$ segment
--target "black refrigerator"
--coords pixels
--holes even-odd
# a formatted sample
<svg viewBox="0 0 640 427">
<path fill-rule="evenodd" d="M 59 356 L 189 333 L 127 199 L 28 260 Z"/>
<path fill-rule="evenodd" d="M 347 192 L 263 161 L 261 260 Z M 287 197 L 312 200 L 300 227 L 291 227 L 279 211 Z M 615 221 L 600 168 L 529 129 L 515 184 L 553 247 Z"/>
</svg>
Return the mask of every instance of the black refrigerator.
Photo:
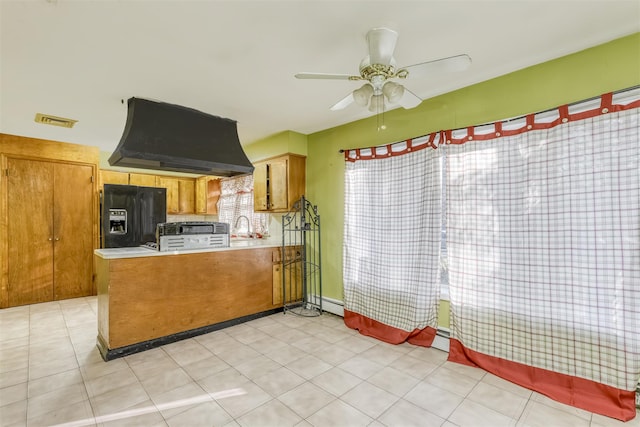
<svg viewBox="0 0 640 427">
<path fill-rule="evenodd" d="M 166 188 L 147 187 L 123 185 L 105 184 L 103 192 L 102 205 L 102 248 L 133 247 L 156 241 L 156 224 L 166 222 Z"/>
</svg>

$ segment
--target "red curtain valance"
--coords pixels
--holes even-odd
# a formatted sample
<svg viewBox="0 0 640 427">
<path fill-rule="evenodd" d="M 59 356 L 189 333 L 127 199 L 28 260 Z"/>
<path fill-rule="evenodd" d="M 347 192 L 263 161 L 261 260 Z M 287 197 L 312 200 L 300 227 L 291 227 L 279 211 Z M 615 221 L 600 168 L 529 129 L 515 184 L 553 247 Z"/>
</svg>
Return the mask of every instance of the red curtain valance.
<svg viewBox="0 0 640 427">
<path fill-rule="evenodd" d="M 640 102 L 634 94 L 640 90 L 636 88 L 615 93 L 611 92 L 594 99 L 560 107 L 540 113 L 533 113 L 518 118 L 501 121 L 493 123 L 452 130 L 444 130 L 420 137 L 376 147 L 349 149 L 344 151 L 345 161 L 352 162 L 363 160 L 372 160 L 402 155 L 428 148 L 436 148 L 441 144 L 463 144 L 471 141 L 486 140 L 515 135 L 534 130 L 548 129 L 564 123 L 580 120 L 614 112 L 640 107 Z"/>
</svg>

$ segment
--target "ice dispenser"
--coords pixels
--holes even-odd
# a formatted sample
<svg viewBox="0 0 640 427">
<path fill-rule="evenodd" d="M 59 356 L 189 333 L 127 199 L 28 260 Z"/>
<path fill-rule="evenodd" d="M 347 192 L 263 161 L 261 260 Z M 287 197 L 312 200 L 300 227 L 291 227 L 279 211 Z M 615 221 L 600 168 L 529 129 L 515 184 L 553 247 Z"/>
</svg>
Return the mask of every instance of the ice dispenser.
<svg viewBox="0 0 640 427">
<path fill-rule="evenodd" d="M 127 211 L 124 209 L 109 209 L 109 234 L 127 234 Z"/>
</svg>

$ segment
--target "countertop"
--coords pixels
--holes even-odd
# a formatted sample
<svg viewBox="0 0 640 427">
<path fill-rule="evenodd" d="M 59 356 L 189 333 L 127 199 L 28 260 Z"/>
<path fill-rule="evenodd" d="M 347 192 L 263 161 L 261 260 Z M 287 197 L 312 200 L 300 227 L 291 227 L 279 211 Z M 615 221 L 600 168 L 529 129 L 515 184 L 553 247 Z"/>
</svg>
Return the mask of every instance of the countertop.
<svg viewBox="0 0 640 427">
<path fill-rule="evenodd" d="M 163 252 L 144 247 L 108 248 L 94 250 L 94 254 L 104 259 L 117 259 L 145 257 L 190 254 L 193 253 L 214 252 L 264 248 L 275 247 L 280 247 L 283 243 L 278 239 L 231 239 L 230 247 L 218 248 L 212 248 L 192 250 L 169 251 Z"/>
</svg>

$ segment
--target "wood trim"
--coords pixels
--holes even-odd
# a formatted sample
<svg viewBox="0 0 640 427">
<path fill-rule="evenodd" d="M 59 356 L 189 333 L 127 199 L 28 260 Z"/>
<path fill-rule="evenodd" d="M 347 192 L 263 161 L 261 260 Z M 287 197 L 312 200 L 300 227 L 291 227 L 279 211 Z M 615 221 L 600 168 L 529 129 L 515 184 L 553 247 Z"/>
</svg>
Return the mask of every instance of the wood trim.
<svg viewBox="0 0 640 427">
<path fill-rule="evenodd" d="M 24 157 L 31 156 L 41 159 L 46 159 L 58 161 L 65 161 L 94 164 L 97 168 L 99 164 L 99 148 L 95 147 L 56 141 L 33 138 L 0 133 L 0 153 L 16 155 Z"/>
<path fill-rule="evenodd" d="M 287 152 L 289 153 L 284 153 L 261 159 L 257 159 L 252 161 L 252 163 L 260 163 L 282 158 L 287 157 L 295 157 L 306 160 L 306 156 L 294 153 L 293 153 Z"/>
<path fill-rule="evenodd" d="M 8 230 L 7 205 L 8 190 L 6 177 L 7 163 L 7 156 L 0 154 L 0 308 L 8 307 L 8 251 L 9 249 L 7 236 Z"/>
</svg>

